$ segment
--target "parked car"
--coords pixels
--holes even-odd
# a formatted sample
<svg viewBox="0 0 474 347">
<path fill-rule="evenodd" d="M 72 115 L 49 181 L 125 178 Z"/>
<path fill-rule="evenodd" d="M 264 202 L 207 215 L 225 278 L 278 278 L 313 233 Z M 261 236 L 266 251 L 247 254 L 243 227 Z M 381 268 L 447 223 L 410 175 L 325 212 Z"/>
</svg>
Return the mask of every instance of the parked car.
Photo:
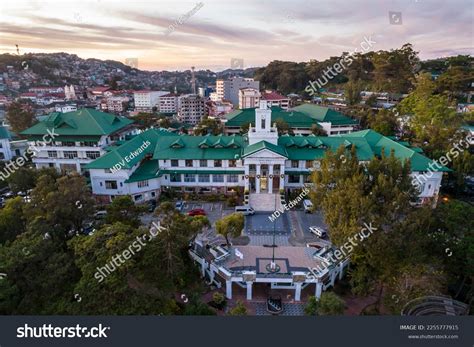
<svg viewBox="0 0 474 347">
<path fill-rule="evenodd" d="M 175 208 L 179 211 L 181 212 L 184 208 L 185 202 L 184 200 L 180 201 L 177 201 L 175 205 Z"/>
<path fill-rule="evenodd" d="M 206 214 L 205 210 L 200 208 L 195 209 L 191 210 L 188 212 L 188 216 L 205 216 Z"/>
<path fill-rule="evenodd" d="M 92 233 L 94 229 L 94 223 L 92 221 L 88 221 L 83 223 L 81 230 L 82 233 L 88 235 Z"/>
<path fill-rule="evenodd" d="M 305 213 L 312 213 L 313 211 L 313 206 L 312 202 L 308 199 L 304 199 L 306 200 L 303 200 L 303 204 Z"/>
<path fill-rule="evenodd" d="M 103 210 L 99 211 L 98 211 L 94 214 L 94 218 L 97 219 L 104 219 L 106 217 L 107 213 L 107 211 Z"/>
<path fill-rule="evenodd" d="M 255 214 L 255 210 L 251 207 L 249 205 L 245 205 L 243 206 L 236 206 L 235 208 L 235 212 L 240 213 L 241 213 L 245 216 L 247 215 L 251 215 Z"/>
<path fill-rule="evenodd" d="M 323 228 L 315 226 L 310 226 L 309 228 L 310 232 L 321 238 L 325 238 L 327 235 L 327 233 Z"/>
</svg>

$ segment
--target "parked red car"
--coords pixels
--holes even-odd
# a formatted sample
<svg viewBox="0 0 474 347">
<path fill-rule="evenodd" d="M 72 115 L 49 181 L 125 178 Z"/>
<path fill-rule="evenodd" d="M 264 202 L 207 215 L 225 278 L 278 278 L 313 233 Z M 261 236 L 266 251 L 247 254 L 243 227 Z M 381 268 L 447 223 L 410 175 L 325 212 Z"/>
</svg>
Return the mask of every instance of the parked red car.
<svg viewBox="0 0 474 347">
<path fill-rule="evenodd" d="M 188 216 L 205 216 L 206 214 L 205 210 L 200 208 L 195 209 L 191 210 L 188 212 Z"/>
</svg>

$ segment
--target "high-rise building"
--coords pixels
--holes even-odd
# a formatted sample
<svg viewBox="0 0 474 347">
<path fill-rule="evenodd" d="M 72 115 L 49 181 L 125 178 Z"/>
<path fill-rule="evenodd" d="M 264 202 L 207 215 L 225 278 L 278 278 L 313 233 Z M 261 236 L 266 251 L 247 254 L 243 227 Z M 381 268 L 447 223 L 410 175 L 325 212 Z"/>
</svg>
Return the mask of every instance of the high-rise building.
<svg viewBox="0 0 474 347">
<path fill-rule="evenodd" d="M 151 111 L 154 107 L 158 107 L 160 95 L 161 96 L 165 95 L 170 93 L 166 91 L 164 91 L 139 90 L 141 91 L 135 91 L 134 93 L 135 111 Z"/>
<path fill-rule="evenodd" d="M 252 78 L 234 77 L 229 80 L 216 80 L 216 91 L 218 95 L 222 99 L 230 101 L 236 108 L 239 104 L 239 90 L 245 88 L 251 88 L 259 90 L 259 81 L 256 81 Z"/>
<path fill-rule="evenodd" d="M 200 122 L 203 117 L 205 113 L 205 99 L 195 94 L 186 94 L 188 95 L 183 95 L 178 98 L 178 119 L 182 122 L 195 125 Z"/>
</svg>

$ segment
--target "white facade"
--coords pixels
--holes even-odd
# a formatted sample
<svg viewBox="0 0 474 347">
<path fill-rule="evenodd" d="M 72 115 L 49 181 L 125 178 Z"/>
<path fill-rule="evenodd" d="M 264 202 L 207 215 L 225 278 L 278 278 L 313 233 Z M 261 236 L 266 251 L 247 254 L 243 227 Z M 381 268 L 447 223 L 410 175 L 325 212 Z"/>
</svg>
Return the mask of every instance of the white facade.
<svg viewBox="0 0 474 347">
<path fill-rule="evenodd" d="M 259 90 L 259 81 L 256 81 L 252 78 L 233 77 L 229 80 L 217 80 L 216 85 L 216 91 L 221 98 L 229 101 L 235 106 L 239 106 L 239 90 L 245 88 L 251 88 Z"/>
<path fill-rule="evenodd" d="M 134 92 L 134 97 L 135 109 L 139 111 L 151 111 L 153 107 L 158 106 L 159 102 L 159 98 L 164 95 L 169 94 L 169 92 L 163 91 L 151 91 L 146 90 L 142 91 L 138 91 Z"/>
<path fill-rule="evenodd" d="M 159 97 L 159 112 L 164 113 L 177 113 L 178 109 L 178 96 L 175 94 L 167 94 Z"/>
<path fill-rule="evenodd" d="M 5 138 L 1 138 L 3 139 L 0 139 L 0 160 L 4 161 L 8 161 L 12 159 L 13 155 L 11 150 L 10 143 L 9 139 Z"/>
<path fill-rule="evenodd" d="M 254 108 L 258 107 L 260 100 L 261 95 L 259 91 L 257 89 L 251 88 L 243 88 L 239 90 L 239 109 Z"/>
</svg>

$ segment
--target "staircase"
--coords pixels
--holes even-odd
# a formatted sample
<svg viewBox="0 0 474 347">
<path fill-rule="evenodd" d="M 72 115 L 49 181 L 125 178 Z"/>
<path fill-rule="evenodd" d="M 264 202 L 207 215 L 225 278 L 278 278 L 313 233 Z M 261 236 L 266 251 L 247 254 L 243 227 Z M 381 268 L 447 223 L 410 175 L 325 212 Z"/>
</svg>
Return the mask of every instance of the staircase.
<svg viewBox="0 0 474 347">
<path fill-rule="evenodd" d="M 263 193 L 254 193 L 249 195 L 249 205 L 256 211 L 265 212 L 269 212 L 273 213 L 275 210 L 282 209 L 282 207 L 279 194 Z"/>
</svg>

